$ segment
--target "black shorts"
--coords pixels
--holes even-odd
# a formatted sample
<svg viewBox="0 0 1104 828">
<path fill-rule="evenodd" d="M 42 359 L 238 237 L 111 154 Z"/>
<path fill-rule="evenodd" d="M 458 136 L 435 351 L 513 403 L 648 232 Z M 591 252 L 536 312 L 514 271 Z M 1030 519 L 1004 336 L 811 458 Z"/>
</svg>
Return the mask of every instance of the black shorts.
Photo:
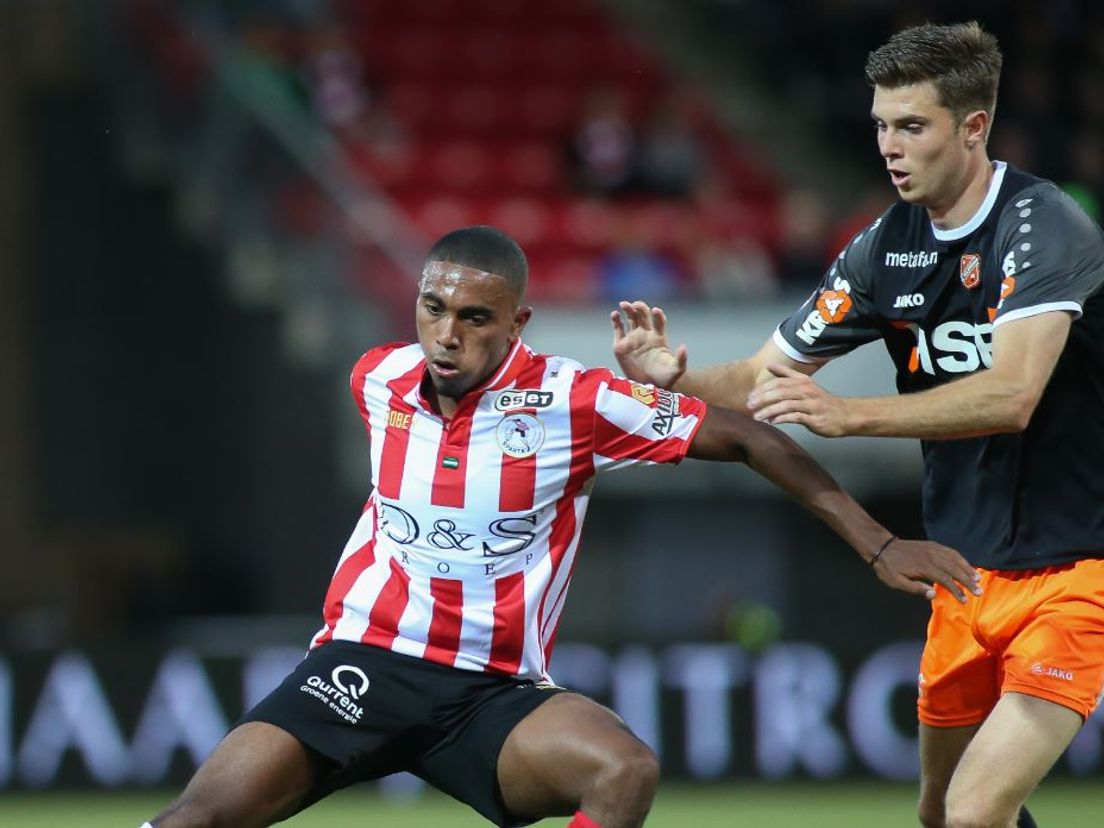
<svg viewBox="0 0 1104 828">
<path fill-rule="evenodd" d="M 529 824 L 507 813 L 497 786 L 497 758 L 508 735 L 521 720 L 560 689 L 506 677 L 460 670 L 355 642 L 333 641 L 314 649 L 276 689 L 239 720 L 271 723 L 292 734 L 309 748 L 334 762 L 331 770 L 321 776 L 299 810 L 341 788 L 401 771 L 411 772 L 447 794 L 467 804 L 501 827 Z"/>
</svg>

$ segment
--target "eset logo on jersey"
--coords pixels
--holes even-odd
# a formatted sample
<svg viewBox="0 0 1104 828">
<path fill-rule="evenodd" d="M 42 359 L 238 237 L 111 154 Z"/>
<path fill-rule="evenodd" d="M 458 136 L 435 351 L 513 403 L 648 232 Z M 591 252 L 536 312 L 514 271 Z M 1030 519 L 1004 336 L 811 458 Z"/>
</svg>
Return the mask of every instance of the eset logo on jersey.
<svg viewBox="0 0 1104 828">
<path fill-rule="evenodd" d="M 960 262 L 960 279 L 964 287 L 968 289 L 974 289 L 980 284 L 981 278 L 981 260 L 979 255 L 974 253 L 962 255 Z"/>
<path fill-rule="evenodd" d="M 816 303 L 816 307 L 825 323 L 832 324 L 837 323 L 843 320 L 852 307 L 853 303 L 851 296 L 846 292 L 837 290 L 830 290 L 822 293 Z"/>
<path fill-rule="evenodd" d="M 553 392 L 533 389 L 516 389 L 503 391 L 496 396 L 494 403 L 495 410 L 502 412 L 526 408 L 546 408 L 552 405 L 554 398 Z"/>
</svg>

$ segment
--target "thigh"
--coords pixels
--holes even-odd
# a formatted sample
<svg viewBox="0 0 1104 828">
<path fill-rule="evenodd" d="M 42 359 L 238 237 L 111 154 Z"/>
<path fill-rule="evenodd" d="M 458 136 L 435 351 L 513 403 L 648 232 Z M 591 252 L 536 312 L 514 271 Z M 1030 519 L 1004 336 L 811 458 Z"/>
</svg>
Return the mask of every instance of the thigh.
<svg viewBox="0 0 1104 828">
<path fill-rule="evenodd" d="M 949 795 L 975 799 L 983 796 L 1001 811 L 1013 812 L 1027 797 L 1065 749 L 1082 724 L 1081 715 L 1067 707 L 1037 697 L 1011 692 L 1004 695 L 979 729 L 961 757 L 951 782 Z"/>
<path fill-rule="evenodd" d="M 504 826 L 526 823 L 524 819 L 519 821 L 518 812 L 504 803 L 499 784 L 499 769 L 506 745 L 517 728 L 533 714 L 568 693 L 559 688 L 473 674 L 458 679 L 460 689 L 467 688 L 461 697 L 453 694 L 457 703 L 440 706 L 433 720 L 434 733 L 441 734 L 429 749 L 424 750 L 410 769 L 438 789 L 473 808 L 493 823 Z"/>
<path fill-rule="evenodd" d="M 619 757 L 652 756 L 651 752 L 612 711 L 585 697 L 574 693 L 563 693 L 531 713 L 513 729 L 503 746 L 498 764 L 498 778 L 502 799 L 511 813 L 534 818 L 572 813 L 595 776 Z"/>
<path fill-rule="evenodd" d="M 974 636 L 974 618 L 989 595 L 971 599 L 964 605 L 958 603 L 948 591 L 939 588 L 933 603 L 926 644 L 921 658 L 918 703 L 918 721 L 937 731 L 948 731 L 979 724 L 998 701 L 1000 691 L 1000 662 L 998 657 L 981 646 Z M 991 573 L 983 572 L 982 588 L 987 588 Z"/>
<path fill-rule="evenodd" d="M 284 730 L 264 722 L 248 722 L 233 729 L 198 770 L 179 798 L 155 820 L 159 828 L 170 828 L 179 820 L 180 824 L 195 825 L 199 814 L 204 824 L 246 827 L 269 825 L 294 813 L 313 788 L 325 761 Z"/>
<path fill-rule="evenodd" d="M 920 805 L 922 814 L 936 815 L 931 817 L 932 822 L 942 821 L 944 799 L 956 767 L 980 725 L 943 728 L 921 724 L 919 730 L 921 784 Z"/>
</svg>

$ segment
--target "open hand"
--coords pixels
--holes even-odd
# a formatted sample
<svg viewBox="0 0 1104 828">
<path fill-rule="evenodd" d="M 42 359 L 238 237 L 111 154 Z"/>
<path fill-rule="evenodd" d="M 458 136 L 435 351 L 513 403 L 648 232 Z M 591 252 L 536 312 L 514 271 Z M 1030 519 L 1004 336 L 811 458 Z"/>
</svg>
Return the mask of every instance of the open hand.
<svg viewBox="0 0 1104 828">
<path fill-rule="evenodd" d="M 929 601 L 935 597 L 935 584 L 943 585 L 961 604 L 967 601 L 966 591 L 980 596 L 979 574 L 957 551 L 934 542 L 895 539 L 884 551 L 874 565 L 875 572 L 881 581 L 892 588 L 911 594 L 926 597 Z"/>
<path fill-rule="evenodd" d="M 827 392 L 807 375 L 783 365 L 772 365 L 767 368 L 774 377 L 755 387 L 748 398 L 747 405 L 754 419 L 776 425 L 784 423 L 797 423 L 822 436 L 829 437 L 845 436 L 849 433 L 847 415 L 846 401 Z"/>
<path fill-rule="evenodd" d="M 687 364 L 687 350 L 685 345 L 679 345 L 673 352 L 669 347 L 666 335 L 666 317 L 661 308 L 648 306 L 644 301 L 629 302 L 623 300 L 619 305 L 620 310 L 612 311 L 610 316 L 614 334 L 613 347 L 615 356 L 622 372 L 627 378 L 640 382 L 649 383 L 669 389 L 685 372 Z M 627 320 L 627 329 L 621 313 Z"/>
</svg>

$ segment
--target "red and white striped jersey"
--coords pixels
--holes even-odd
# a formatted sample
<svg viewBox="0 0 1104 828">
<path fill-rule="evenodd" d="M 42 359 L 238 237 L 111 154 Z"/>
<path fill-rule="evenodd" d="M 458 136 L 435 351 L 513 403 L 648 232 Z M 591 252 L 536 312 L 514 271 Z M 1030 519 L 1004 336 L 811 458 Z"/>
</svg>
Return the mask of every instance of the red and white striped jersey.
<svg viewBox="0 0 1104 828">
<path fill-rule="evenodd" d="M 312 641 L 312 648 L 332 639 L 356 641 L 463 669 L 504 674 L 540 681 L 550 679 L 547 668 L 574 564 L 583 521 L 596 472 L 637 463 L 679 462 L 683 457 L 707 409 L 702 401 L 616 377 L 607 369 L 586 370 L 571 359 L 536 354 L 518 341 L 494 376 L 461 398 L 454 416 L 446 420 L 434 412 L 419 392 L 427 363 L 419 344 L 392 343 L 367 352 L 352 373 L 352 389 L 370 437 L 373 491 L 340 559 L 324 603 L 325 624 Z"/>
</svg>

